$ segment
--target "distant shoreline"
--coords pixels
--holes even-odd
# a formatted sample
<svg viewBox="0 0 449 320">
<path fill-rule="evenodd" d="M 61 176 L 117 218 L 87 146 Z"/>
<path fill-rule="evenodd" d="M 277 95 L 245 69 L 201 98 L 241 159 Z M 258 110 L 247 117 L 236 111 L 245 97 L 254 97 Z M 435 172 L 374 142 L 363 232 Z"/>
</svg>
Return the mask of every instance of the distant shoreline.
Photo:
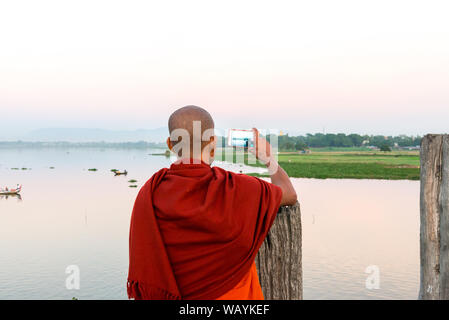
<svg viewBox="0 0 449 320">
<path fill-rule="evenodd" d="M 64 141 L 50 142 L 40 142 L 18 141 L 0 141 L 0 149 L 17 148 L 119 148 L 146 149 L 166 149 L 166 144 L 162 142 L 160 143 L 140 141 L 138 142 L 68 142 Z"/>
</svg>

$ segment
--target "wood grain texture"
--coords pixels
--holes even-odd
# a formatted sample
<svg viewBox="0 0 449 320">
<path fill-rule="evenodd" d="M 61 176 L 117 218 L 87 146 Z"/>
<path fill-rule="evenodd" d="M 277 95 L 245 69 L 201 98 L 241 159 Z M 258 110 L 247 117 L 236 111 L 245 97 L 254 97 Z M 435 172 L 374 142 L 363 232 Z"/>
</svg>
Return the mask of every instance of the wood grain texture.
<svg viewBox="0 0 449 320">
<path fill-rule="evenodd" d="M 439 265 L 440 263 L 440 299 L 449 300 L 449 136 L 445 135 L 443 138 L 442 145 L 441 178 L 439 200 L 440 222 L 440 236 L 439 234 L 440 242 L 440 252 L 439 256 L 440 260 Z"/>
<path fill-rule="evenodd" d="M 295 206 L 281 207 L 273 225 L 256 258 L 257 270 L 265 299 L 270 300 L 300 300 L 303 298 L 302 277 L 302 240 L 301 217 L 300 207 L 298 203 Z"/>
<path fill-rule="evenodd" d="M 421 178 L 420 201 L 420 284 L 419 299 L 431 300 L 444 299 L 449 299 L 449 135 L 427 135 L 422 139 L 421 150 Z"/>
</svg>

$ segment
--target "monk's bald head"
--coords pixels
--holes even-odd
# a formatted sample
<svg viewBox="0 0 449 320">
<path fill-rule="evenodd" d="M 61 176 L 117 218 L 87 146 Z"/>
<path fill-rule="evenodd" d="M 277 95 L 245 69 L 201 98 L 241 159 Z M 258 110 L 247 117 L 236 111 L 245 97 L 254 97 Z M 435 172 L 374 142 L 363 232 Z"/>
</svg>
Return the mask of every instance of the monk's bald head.
<svg viewBox="0 0 449 320">
<path fill-rule="evenodd" d="M 208 129 L 214 129 L 214 122 L 210 114 L 206 110 L 202 108 L 197 106 L 190 105 L 181 108 L 173 112 L 169 119 L 168 124 L 170 134 L 176 129 L 184 129 L 193 135 L 193 125 L 194 121 L 199 121 L 201 124 L 202 133 L 203 132 Z"/>
<path fill-rule="evenodd" d="M 188 135 L 191 154 L 194 152 L 194 145 L 195 143 L 200 146 L 200 153 L 208 143 L 209 145 L 214 128 L 214 122 L 210 114 L 204 109 L 197 106 L 189 105 L 179 109 L 172 113 L 168 121 L 168 125 L 170 134 L 170 139 L 173 145 L 174 145 L 183 140 L 186 142 L 186 135 Z"/>
</svg>

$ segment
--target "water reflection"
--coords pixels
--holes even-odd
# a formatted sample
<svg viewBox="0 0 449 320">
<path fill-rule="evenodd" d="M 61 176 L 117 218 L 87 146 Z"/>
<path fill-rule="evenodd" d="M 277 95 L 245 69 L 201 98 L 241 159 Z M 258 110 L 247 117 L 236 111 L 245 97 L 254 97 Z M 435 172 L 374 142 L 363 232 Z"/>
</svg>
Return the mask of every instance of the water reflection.
<svg viewBox="0 0 449 320">
<path fill-rule="evenodd" d="M 313 179 L 293 179 L 293 184 L 298 193 L 301 206 L 303 234 L 304 299 L 417 299 L 419 284 L 419 181 L 409 181 Z M 370 289 L 366 287 L 367 268 L 373 266 L 380 269 L 380 289 Z"/>
</svg>

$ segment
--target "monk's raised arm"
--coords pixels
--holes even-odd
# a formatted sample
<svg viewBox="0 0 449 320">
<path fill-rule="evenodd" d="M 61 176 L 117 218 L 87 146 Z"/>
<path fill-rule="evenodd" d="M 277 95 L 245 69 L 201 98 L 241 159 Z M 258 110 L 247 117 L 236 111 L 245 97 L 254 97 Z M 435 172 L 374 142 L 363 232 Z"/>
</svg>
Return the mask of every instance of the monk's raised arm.
<svg viewBox="0 0 449 320">
<path fill-rule="evenodd" d="M 281 206 L 290 205 L 294 205 L 297 201 L 297 195 L 288 175 L 280 166 L 277 162 L 275 158 L 272 154 L 271 146 L 268 141 L 260 136 L 257 129 L 253 128 L 254 134 L 254 141 L 255 147 L 250 150 L 255 154 L 256 158 L 267 165 L 272 183 L 280 187 L 282 192 Z"/>
<path fill-rule="evenodd" d="M 295 190 L 286 172 L 276 162 L 277 169 L 274 173 L 270 175 L 272 183 L 280 187 L 282 190 L 281 206 L 292 205 L 296 204 L 297 200 L 297 195 Z"/>
</svg>

